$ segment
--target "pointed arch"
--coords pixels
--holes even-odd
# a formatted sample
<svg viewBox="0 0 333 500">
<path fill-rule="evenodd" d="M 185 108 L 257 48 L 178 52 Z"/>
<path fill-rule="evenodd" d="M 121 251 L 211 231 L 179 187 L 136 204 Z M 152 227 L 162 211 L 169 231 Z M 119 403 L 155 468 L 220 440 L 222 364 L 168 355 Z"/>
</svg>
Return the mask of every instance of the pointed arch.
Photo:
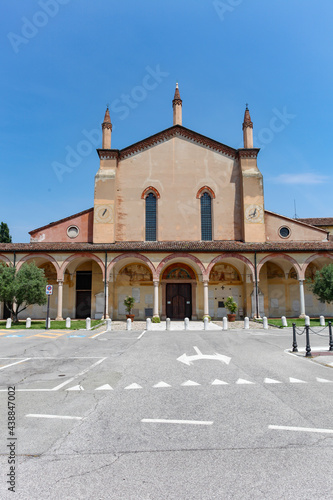
<svg viewBox="0 0 333 500">
<path fill-rule="evenodd" d="M 197 193 L 196 198 L 199 199 L 204 192 L 205 192 L 209 193 L 212 198 L 215 199 L 215 194 L 213 190 L 209 187 L 205 185 L 199 189 Z"/>
<path fill-rule="evenodd" d="M 146 188 L 145 188 L 143 192 L 142 191 L 141 199 L 145 199 L 146 197 L 149 193 L 153 193 L 156 197 L 158 200 L 160 197 L 160 195 L 157 189 L 151 186 L 150 186 Z"/>
</svg>

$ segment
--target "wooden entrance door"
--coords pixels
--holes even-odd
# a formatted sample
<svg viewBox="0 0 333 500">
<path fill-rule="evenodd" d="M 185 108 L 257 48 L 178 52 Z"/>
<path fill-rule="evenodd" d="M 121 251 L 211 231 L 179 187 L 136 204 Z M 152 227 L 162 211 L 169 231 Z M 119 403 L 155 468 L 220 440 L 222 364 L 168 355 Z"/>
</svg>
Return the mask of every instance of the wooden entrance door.
<svg viewBox="0 0 333 500">
<path fill-rule="evenodd" d="M 183 320 L 186 316 L 191 320 L 192 310 L 192 295 L 191 284 L 187 283 L 173 283 L 171 284 L 167 284 L 166 289 L 166 314 L 168 318 L 176 320 Z"/>
</svg>

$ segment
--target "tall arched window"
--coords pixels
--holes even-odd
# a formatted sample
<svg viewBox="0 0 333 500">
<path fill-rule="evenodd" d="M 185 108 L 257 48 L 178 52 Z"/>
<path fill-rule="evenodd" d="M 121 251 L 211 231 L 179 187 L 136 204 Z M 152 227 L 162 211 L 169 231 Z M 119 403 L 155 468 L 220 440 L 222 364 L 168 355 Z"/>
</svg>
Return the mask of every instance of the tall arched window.
<svg viewBox="0 0 333 500">
<path fill-rule="evenodd" d="M 145 199 L 145 211 L 146 218 L 145 241 L 156 241 L 156 197 L 154 193 L 150 192 Z"/>
<path fill-rule="evenodd" d="M 212 216 L 211 197 L 208 192 L 204 192 L 200 198 L 201 210 L 201 240 L 206 241 L 212 241 Z"/>
</svg>

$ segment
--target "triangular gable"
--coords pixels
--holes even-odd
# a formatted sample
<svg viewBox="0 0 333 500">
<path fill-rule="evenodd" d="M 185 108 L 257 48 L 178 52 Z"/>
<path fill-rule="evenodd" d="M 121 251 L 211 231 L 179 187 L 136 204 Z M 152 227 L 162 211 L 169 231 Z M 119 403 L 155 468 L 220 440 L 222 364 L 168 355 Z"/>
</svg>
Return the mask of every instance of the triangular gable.
<svg viewBox="0 0 333 500">
<path fill-rule="evenodd" d="M 209 149 L 223 154 L 231 158 L 236 159 L 239 155 L 239 151 L 226 145 L 202 135 L 198 133 L 179 125 L 175 125 L 158 133 L 151 136 L 121 150 L 117 150 L 113 149 L 109 150 L 103 149 L 98 149 L 97 151 L 101 159 L 105 159 L 116 158 L 120 160 L 127 158 L 135 154 L 140 153 L 152 147 L 176 137 L 182 138 Z M 252 149 L 248 151 L 254 152 L 257 156 L 259 149 Z"/>
</svg>

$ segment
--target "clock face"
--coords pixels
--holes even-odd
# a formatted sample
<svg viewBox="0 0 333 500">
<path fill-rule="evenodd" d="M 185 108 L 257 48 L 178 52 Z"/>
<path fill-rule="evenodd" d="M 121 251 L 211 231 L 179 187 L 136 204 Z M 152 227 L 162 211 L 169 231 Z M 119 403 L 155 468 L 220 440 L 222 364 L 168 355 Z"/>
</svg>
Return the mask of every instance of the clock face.
<svg viewBox="0 0 333 500">
<path fill-rule="evenodd" d="M 95 222 L 106 223 L 114 222 L 113 221 L 113 206 L 111 205 L 98 205 L 100 206 L 95 206 Z"/>
<path fill-rule="evenodd" d="M 245 209 L 245 217 L 247 221 L 247 222 L 254 223 L 259 223 L 263 222 L 263 207 L 259 205 L 251 204 L 252 205 L 247 205 Z"/>
</svg>

